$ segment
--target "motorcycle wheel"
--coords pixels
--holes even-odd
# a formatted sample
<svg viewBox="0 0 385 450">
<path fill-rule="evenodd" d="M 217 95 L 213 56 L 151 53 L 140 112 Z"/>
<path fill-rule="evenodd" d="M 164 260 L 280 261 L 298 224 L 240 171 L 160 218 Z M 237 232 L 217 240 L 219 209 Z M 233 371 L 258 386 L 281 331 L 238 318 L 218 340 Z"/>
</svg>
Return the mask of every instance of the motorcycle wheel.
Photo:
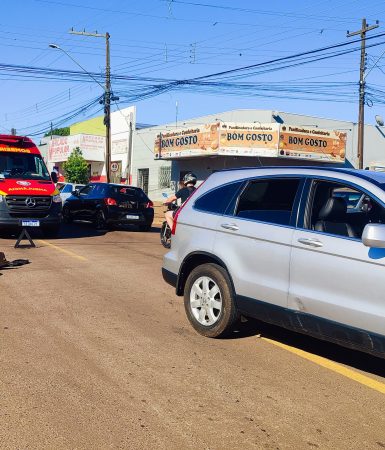
<svg viewBox="0 0 385 450">
<path fill-rule="evenodd" d="M 170 248 L 171 246 L 171 231 L 166 221 L 164 221 L 161 228 L 160 235 L 160 240 L 162 245 L 166 248 Z"/>
</svg>

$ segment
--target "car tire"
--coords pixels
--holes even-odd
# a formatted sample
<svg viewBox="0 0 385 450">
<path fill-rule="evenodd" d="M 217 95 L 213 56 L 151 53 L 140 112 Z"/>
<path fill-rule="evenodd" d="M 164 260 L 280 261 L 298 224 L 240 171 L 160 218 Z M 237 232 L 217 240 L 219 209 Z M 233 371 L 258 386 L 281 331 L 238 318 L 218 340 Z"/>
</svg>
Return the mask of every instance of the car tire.
<svg viewBox="0 0 385 450">
<path fill-rule="evenodd" d="M 171 248 L 171 231 L 166 221 L 164 221 L 161 228 L 160 235 L 160 241 L 162 245 L 166 248 Z"/>
<path fill-rule="evenodd" d="M 184 304 L 187 317 L 194 329 L 200 334 L 207 337 L 215 338 L 224 337 L 230 333 L 238 317 L 237 309 L 235 305 L 233 288 L 227 271 L 222 267 L 213 263 L 208 263 L 199 266 L 192 270 L 187 279 L 184 291 Z"/>
<path fill-rule="evenodd" d="M 96 229 L 100 230 L 104 230 L 108 228 L 108 227 L 104 213 L 102 210 L 98 210 L 96 213 L 94 222 Z"/>
<path fill-rule="evenodd" d="M 67 224 L 72 223 L 73 219 L 71 215 L 70 210 L 68 207 L 69 206 L 64 206 L 62 211 L 63 221 L 63 222 Z"/>
</svg>

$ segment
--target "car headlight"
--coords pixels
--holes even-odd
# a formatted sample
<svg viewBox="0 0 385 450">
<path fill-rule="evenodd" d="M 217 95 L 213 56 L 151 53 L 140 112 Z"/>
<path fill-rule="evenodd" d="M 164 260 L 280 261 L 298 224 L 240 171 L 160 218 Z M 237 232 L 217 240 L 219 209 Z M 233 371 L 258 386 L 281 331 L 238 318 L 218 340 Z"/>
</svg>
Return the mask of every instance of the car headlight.
<svg viewBox="0 0 385 450">
<path fill-rule="evenodd" d="M 56 203 L 61 203 L 62 201 L 61 197 L 59 196 L 61 195 L 54 195 L 53 198 L 53 202 Z"/>
</svg>

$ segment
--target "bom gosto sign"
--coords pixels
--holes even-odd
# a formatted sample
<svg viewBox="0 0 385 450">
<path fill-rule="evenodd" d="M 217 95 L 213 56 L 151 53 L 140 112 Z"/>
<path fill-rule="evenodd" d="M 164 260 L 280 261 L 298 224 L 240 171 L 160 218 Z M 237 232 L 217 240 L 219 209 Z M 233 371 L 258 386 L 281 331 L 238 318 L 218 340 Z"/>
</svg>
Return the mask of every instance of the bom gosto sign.
<svg viewBox="0 0 385 450">
<path fill-rule="evenodd" d="M 340 162 L 344 162 L 346 153 L 346 142 L 347 134 L 339 131 L 305 127 L 300 127 L 289 125 L 281 125 L 279 147 L 279 156 L 284 157 L 315 160 L 321 161 Z"/>
<path fill-rule="evenodd" d="M 346 143 L 346 133 L 316 128 L 291 126 L 272 123 L 228 123 L 218 122 L 190 128 L 178 128 L 174 130 L 160 133 L 156 136 L 154 152 L 156 159 L 175 159 L 219 155 L 248 156 L 275 157 L 307 159 L 320 161 L 341 162 L 345 161 Z"/>
</svg>

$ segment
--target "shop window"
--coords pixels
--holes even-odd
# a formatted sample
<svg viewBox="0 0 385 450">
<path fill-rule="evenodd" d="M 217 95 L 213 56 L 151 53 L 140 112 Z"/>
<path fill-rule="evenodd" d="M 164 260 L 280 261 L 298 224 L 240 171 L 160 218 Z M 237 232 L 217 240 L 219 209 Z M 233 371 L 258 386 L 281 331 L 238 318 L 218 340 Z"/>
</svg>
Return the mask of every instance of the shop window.
<svg viewBox="0 0 385 450">
<path fill-rule="evenodd" d="M 163 166 L 159 168 L 159 189 L 169 189 L 171 186 L 171 166 Z"/>
<path fill-rule="evenodd" d="M 149 169 L 147 168 L 143 169 L 138 169 L 138 187 L 140 187 L 148 196 L 149 178 Z"/>
</svg>

